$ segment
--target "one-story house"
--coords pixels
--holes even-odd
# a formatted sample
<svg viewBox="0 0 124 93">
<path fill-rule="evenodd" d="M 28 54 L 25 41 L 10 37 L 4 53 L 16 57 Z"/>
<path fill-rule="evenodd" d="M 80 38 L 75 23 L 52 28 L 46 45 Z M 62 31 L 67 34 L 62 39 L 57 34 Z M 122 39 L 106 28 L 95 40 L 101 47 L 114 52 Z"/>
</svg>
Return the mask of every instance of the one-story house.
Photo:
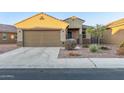
<svg viewBox="0 0 124 93">
<path fill-rule="evenodd" d="M 17 30 L 15 26 L 10 25 L 0 24 L 0 44 L 12 44 L 16 43 L 17 39 Z"/>
<path fill-rule="evenodd" d="M 108 31 L 105 32 L 103 37 L 104 39 L 103 38 L 104 43 L 113 44 L 119 45 L 120 43 L 124 42 L 124 18 L 123 18 L 121 19 L 120 19 L 110 23 L 107 25 Z"/>
<path fill-rule="evenodd" d="M 45 47 L 58 46 L 62 46 L 66 40 L 66 39 L 71 38 L 73 38 L 77 40 L 77 42 L 81 44 L 83 41 L 91 39 L 90 38 L 90 36 L 86 31 L 87 26 L 82 24 L 85 22 L 84 20 L 74 16 L 68 18 L 64 20 L 61 20 L 51 16 L 44 13 L 40 13 L 33 16 L 15 24 L 15 25 L 18 29 L 17 34 L 17 44 L 21 46 L 32 47 L 37 47 L 41 46 Z"/>
</svg>

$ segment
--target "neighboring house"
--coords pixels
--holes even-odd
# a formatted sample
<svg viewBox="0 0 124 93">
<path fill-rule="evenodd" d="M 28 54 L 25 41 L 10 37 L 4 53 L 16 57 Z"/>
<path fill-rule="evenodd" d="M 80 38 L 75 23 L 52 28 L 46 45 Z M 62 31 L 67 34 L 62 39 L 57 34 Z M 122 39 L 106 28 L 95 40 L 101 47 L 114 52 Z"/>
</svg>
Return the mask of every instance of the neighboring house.
<svg viewBox="0 0 124 93">
<path fill-rule="evenodd" d="M 11 44 L 16 43 L 17 39 L 17 31 L 16 27 L 10 25 L 0 24 L 0 44 Z"/>
<path fill-rule="evenodd" d="M 89 38 L 89 37 L 85 31 L 87 26 L 83 25 L 84 22 L 85 21 L 77 17 L 71 17 L 64 20 L 61 20 L 56 18 L 43 13 L 41 13 L 36 15 L 35 15 L 29 18 L 15 24 L 15 25 L 18 29 L 17 34 L 17 41 L 18 45 L 23 46 L 31 47 L 40 46 L 46 47 L 53 46 L 62 46 L 66 40 L 66 39 L 70 38 L 74 38 L 75 39 L 81 43 L 84 37 L 85 38 Z"/>
<path fill-rule="evenodd" d="M 122 42 L 124 41 L 124 18 L 119 20 L 118 20 L 111 23 L 107 25 L 108 31 L 105 32 L 103 37 L 104 39 L 103 38 L 104 43 L 113 44 L 117 44 L 118 45 Z"/>
</svg>

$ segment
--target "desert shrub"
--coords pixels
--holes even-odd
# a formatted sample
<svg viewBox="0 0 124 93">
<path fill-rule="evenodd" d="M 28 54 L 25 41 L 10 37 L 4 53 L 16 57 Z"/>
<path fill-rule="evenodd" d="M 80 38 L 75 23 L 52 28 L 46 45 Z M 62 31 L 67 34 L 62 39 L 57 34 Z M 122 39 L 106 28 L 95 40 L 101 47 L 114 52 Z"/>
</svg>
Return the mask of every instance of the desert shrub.
<svg viewBox="0 0 124 93">
<path fill-rule="evenodd" d="M 124 40 L 120 45 L 119 47 L 122 48 L 123 47 L 124 49 Z"/>
<path fill-rule="evenodd" d="M 97 52 L 98 52 L 99 48 L 100 47 L 96 44 L 93 44 L 89 46 L 90 51 L 94 53 Z"/>
<path fill-rule="evenodd" d="M 75 48 L 77 44 L 76 40 L 74 39 L 67 39 L 65 43 L 65 49 L 70 50 L 76 49 Z"/>
</svg>

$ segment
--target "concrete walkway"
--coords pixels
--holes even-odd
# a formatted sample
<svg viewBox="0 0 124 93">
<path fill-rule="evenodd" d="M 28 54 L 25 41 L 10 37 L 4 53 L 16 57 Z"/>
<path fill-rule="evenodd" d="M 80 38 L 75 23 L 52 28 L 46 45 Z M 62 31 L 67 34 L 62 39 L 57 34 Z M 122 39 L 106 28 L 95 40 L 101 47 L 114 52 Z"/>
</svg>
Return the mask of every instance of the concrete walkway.
<svg viewBox="0 0 124 93">
<path fill-rule="evenodd" d="M 14 50 L 0 55 L 0 69 L 5 68 L 124 68 L 124 59 L 122 58 L 90 58 L 70 58 L 58 59 L 59 47 L 48 47 L 50 48 L 44 47 L 35 48 L 29 47 L 25 47 L 27 48 L 19 48 Z"/>
</svg>

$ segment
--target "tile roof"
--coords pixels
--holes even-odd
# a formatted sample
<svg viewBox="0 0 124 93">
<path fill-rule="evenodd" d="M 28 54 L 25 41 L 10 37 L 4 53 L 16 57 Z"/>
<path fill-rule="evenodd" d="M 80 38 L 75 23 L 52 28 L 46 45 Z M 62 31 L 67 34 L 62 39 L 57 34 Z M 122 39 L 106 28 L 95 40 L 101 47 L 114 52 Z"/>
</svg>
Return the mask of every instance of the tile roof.
<svg viewBox="0 0 124 93">
<path fill-rule="evenodd" d="M 85 22 L 86 21 L 76 16 L 71 16 L 71 17 L 64 19 L 64 21 L 70 19 L 75 20 L 73 19 L 78 19 Z"/>
<path fill-rule="evenodd" d="M 17 30 L 17 28 L 15 26 L 3 24 L 0 24 L 0 32 L 16 32 Z"/>
<path fill-rule="evenodd" d="M 121 18 L 121 19 L 114 21 L 108 24 L 107 25 L 108 28 L 117 27 L 123 25 L 124 25 L 124 18 Z"/>
</svg>

